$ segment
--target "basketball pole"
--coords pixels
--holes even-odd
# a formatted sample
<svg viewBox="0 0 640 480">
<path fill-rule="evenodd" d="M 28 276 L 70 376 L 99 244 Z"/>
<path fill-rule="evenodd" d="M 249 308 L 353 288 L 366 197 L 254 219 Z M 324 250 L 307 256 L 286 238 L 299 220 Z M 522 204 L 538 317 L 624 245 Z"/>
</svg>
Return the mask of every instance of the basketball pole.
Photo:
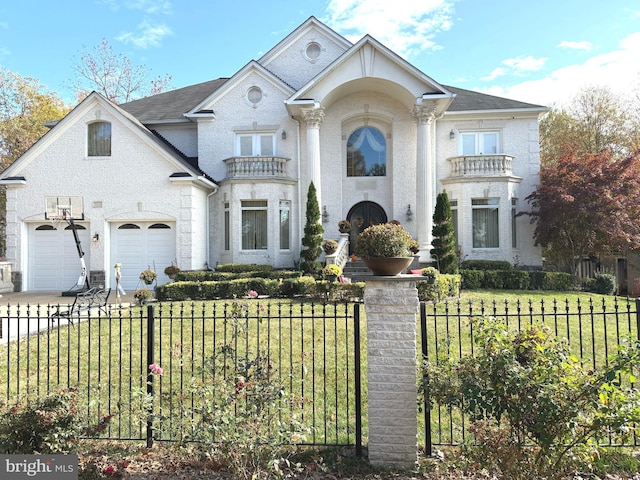
<svg viewBox="0 0 640 480">
<path fill-rule="evenodd" d="M 68 218 L 65 218 L 69 224 L 73 233 L 74 238 L 81 265 L 81 272 L 78 278 L 76 285 L 66 292 L 63 292 L 62 296 L 72 296 L 79 292 L 90 289 L 90 286 L 88 278 L 86 264 L 84 258 L 84 254 L 76 227 L 72 217 Z"/>
</svg>

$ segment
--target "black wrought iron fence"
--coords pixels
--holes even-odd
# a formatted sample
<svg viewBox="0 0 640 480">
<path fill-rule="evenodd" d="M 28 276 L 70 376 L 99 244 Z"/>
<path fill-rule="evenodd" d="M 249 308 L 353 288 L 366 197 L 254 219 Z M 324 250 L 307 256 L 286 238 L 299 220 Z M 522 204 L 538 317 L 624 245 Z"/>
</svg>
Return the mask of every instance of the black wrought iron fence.
<svg viewBox="0 0 640 480">
<path fill-rule="evenodd" d="M 47 329 L 55 306 L 38 306 L 12 310 L 8 319 L 10 331 L 23 332 L 0 346 L 0 398 L 7 399 L 42 397 L 61 388 L 76 389 L 82 399 L 83 413 L 89 423 L 95 424 L 106 416 L 113 415 L 101 435 L 106 438 L 140 440 L 182 440 L 190 438 L 201 410 L 196 386 L 213 380 L 213 360 L 227 362 L 222 371 L 240 377 L 248 362 L 266 360 L 272 380 L 283 388 L 283 398 L 293 399 L 278 413 L 277 421 L 286 423 L 295 418 L 309 433 L 293 443 L 320 445 L 353 445 L 361 449 L 363 422 L 360 377 L 360 342 L 366 331 L 360 323 L 360 304 L 322 304 L 243 299 L 238 301 L 165 303 L 127 309 L 112 309 L 108 315 L 90 311 L 70 325 L 63 321 Z M 154 373 L 148 368 L 152 364 L 162 369 L 162 374 Z"/>
<path fill-rule="evenodd" d="M 614 354 L 625 337 L 640 339 L 640 300 L 614 297 L 603 297 L 595 300 L 591 297 L 559 300 L 509 300 L 485 302 L 457 301 L 437 303 L 422 303 L 420 309 L 420 333 L 423 358 L 436 362 L 443 356 L 456 359 L 473 353 L 473 331 L 471 319 L 480 316 L 493 316 L 512 328 L 520 330 L 532 325 L 546 325 L 558 337 L 567 341 L 574 356 L 594 369 L 605 365 L 610 355 Z M 427 452 L 431 452 L 431 445 L 456 445 L 464 442 L 469 433 L 467 420 L 461 412 L 436 406 L 432 411 L 423 408 L 423 415 L 420 420 L 424 423 L 423 437 Z M 604 445 L 639 445 L 639 440 L 636 435 L 629 440 L 614 436 L 599 440 Z"/>
<path fill-rule="evenodd" d="M 178 440 L 188 438 L 196 421 L 198 398 L 192 385 L 204 382 L 214 354 L 232 346 L 244 359 L 266 357 L 279 385 L 296 401 L 283 408 L 276 420 L 284 423 L 295 417 L 306 425 L 311 435 L 297 443 L 320 445 L 355 445 L 359 450 L 367 431 L 366 408 L 366 376 L 360 376 L 366 369 L 366 322 L 361 320 L 361 304 L 329 304 L 255 299 L 211 302 L 161 303 L 139 308 L 112 308 L 108 313 L 88 311 L 71 326 L 64 320 L 49 329 L 56 306 L 42 305 L 7 308 L 7 315 L 2 320 L 4 337 L 0 346 L 0 401 L 42 397 L 63 387 L 78 390 L 84 415 L 89 423 L 97 423 L 106 415 L 115 414 L 101 435 L 106 438 L 128 440 Z M 609 297 L 600 299 L 554 300 L 526 300 L 481 302 L 459 301 L 421 304 L 418 324 L 423 357 L 436 361 L 442 355 L 458 358 L 473 351 L 471 317 L 491 315 L 518 329 L 537 323 L 546 324 L 556 335 L 567 340 L 575 356 L 597 369 L 628 335 L 639 339 L 640 322 L 638 300 Z M 439 408 L 419 414 L 421 442 L 429 453 L 432 445 L 454 445 L 463 442 L 468 434 L 468 423 L 460 412 Z M 152 374 L 148 368 L 152 363 L 163 369 L 162 375 Z M 608 438 L 604 444 L 619 445 L 618 438 Z M 234 365 L 229 374 L 238 373 Z M 640 443 L 634 436 L 632 446 Z"/>
</svg>

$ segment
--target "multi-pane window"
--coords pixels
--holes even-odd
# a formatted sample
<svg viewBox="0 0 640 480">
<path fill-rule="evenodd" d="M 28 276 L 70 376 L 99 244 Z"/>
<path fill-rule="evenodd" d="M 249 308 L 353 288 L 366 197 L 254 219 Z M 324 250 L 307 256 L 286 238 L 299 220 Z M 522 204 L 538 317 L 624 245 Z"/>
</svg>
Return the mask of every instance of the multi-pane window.
<svg viewBox="0 0 640 480">
<path fill-rule="evenodd" d="M 246 200 L 241 202 L 242 218 L 242 250 L 267 250 L 267 200 Z"/>
<path fill-rule="evenodd" d="M 88 123 L 87 134 L 87 148 L 88 156 L 111 156 L 111 123 L 107 122 L 94 122 L 89 124 Z"/>
<path fill-rule="evenodd" d="M 499 133 L 496 131 L 488 131 L 486 132 L 461 132 L 459 136 L 460 140 L 459 148 L 460 146 L 461 155 L 491 155 L 501 153 L 501 149 L 499 145 Z"/>
<path fill-rule="evenodd" d="M 236 151 L 238 156 L 270 156 L 274 155 L 275 149 L 275 135 L 272 133 L 256 133 L 252 134 L 238 134 L 236 138 Z"/>
<path fill-rule="evenodd" d="M 363 127 L 354 131 L 349 137 L 347 143 L 347 177 L 360 176 L 386 176 L 386 142 L 382 133 L 374 127 Z"/>
<path fill-rule="evenodd" d="M 279 228 L 280 240 L 280 250 L 290 250 L 290 234 L 291 228 L 290 221 L 291 201 L 282 200 L 280 203 L 280 208 L 279 212 L 280 216 Z"/>
<path fill-rule="evenodd" d="M 472 224 L 473 248 L 499 248 L 499 216 L 498 214 L 499 198 L 481 198 L 477 199 L 472 199 Z"/>
</svg>

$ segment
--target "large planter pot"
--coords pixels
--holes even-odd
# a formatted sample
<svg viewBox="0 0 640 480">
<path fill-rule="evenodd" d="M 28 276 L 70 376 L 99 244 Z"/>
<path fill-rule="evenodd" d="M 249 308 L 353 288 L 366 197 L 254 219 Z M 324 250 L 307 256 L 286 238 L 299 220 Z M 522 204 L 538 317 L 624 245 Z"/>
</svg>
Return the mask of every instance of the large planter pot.
<svg viewBox="0 0 640 480">
<path fill-rule="evenodd" d="M 409 267 L 413 261 L 413 257 L 373 257 L 365 258 L 361 258 L 365 264 L 375 275 L 384 276 L 394 276 L 399 274 Z"/>
</svg>

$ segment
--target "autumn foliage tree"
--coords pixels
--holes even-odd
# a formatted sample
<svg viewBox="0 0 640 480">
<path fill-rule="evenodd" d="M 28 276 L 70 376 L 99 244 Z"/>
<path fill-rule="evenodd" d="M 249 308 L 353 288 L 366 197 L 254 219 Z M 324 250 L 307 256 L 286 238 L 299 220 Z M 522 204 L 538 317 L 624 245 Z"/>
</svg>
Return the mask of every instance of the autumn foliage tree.
<svg viewBox="0 0 640 480">
<path fill-rule="evenodd" d="M 543 166 L 540 173 L 540 184 L 535 192 L 526 198 L 533 209 L 526 213 L 536 225 L 534 236 L 536 244 L 545 247 L 548 262 L 559 268 L 564 268 L 575 274 L 580 259 L 589 256 L 604 256 L 619 253 L 625 254 L 629 251 L 640 247 L 640 152 L 617 161 L 609 148 L 598 153 L 580 154 L 575 151 L 564 151 L 558 161 Z"/>
</svg>

